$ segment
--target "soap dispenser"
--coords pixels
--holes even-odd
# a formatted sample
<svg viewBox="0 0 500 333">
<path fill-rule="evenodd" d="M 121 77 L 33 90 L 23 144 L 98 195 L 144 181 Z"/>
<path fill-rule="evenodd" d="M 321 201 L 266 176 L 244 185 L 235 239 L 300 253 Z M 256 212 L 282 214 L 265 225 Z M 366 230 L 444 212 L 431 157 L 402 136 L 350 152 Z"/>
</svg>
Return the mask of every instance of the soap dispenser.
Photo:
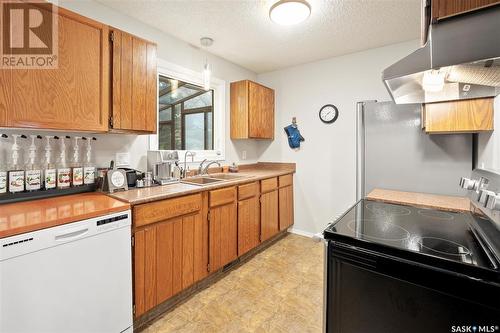
<svg viewBox="0 0 500 333">
<path fill-rule="evenodd" d="M 52 152 L 51 139 L 58 137 L 49 136 L 45 136 L 46 141 L 45 148 L 45 153 L 43 161 L 43 169 L 44 189 L 47 190 L 56 188 L 57 183 L 56 180 L 56 174 L 57 176 L 56 168 L 52 160 Z"/>
<path fill-rule="evenodd" d="M 84 184 L 89 185 L 87 184 L 92 184 L 95 182 L 96 170 L 95 166 L 92 160 L 92 149 L 91 142 L 97 140 L 95 137 L 89 138 L 84 138 L 86 137 L 82 138 L 87 141 L 86 148 L 85 160 L 84 165 Z"/>
<path fill-rule="evenodd" d="M 25 173 L 22 167 L 21 159 L 19 152 L 21 148 L 18 143 L 18 138 L 27 138 L 25 135 L 13 134 L 13 142 L 11 148 L 11 159 L 10 164 L 8 170 L 8 192 L 13 193 L 23 192 L 25 188 Z"/>
<path fill-rule="evenodd" d="M 60 149 L 58 161 L 57 172 L 57 188 L 62 189 L 70 187 L 71 183 L 71 168 L 68 166 L 66 158 L 66 139 L 71 138 L 68 136 L 60 138 Z"/>
<path fill-rule="evenodd" d="M 25 168 L 25 186 L 27 191 L 35 191 L 40 190 L 41 186 L 41 170 L 37 162 L 37 147 L 35 143 L 36 139 L 41 139 L 42 137 L 38 135 L 30 135 L 31 140 L 31 144 L 28 150 L 28 162 Z"/>
<path fill-rule="evenodd" d="M 73 148 L 73 154 L 71 164 L 71 168 L 72 182 L 73 186 L 78 186 L 83 185 L 83 168 L 81 163 L 80 162 L 80 153 L 78 144 L 78 140 L 82 137 L 76 137 L 76 136 L 72 139 L 74 139 Z"/>
<path fill-rule="evenodd" d="M 7 191 L 7 168 L 6 159 L 4 155 L 3 156 L 4 150 L 1 151 L 2 156 L 0 156 L 0 195 L 5 194 Z M 0 138 L 5 139 L 9 137 L 5 134 L 0 134 Z"/>
</svg>

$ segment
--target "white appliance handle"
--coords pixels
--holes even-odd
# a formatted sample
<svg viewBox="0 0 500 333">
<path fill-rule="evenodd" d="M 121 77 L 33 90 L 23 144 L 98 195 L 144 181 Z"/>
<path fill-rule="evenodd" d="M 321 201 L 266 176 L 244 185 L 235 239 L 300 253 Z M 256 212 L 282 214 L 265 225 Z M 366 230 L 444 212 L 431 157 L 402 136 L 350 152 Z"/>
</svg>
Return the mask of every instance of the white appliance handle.
<svg viewBox="0 0 500 333">
<path fill-rule="evenodd" d="M 67 229 L 62 233 L 55 235 L 55 241 L 66 241 L 76 239 L 81 237 L 87 234 L 90 228 L 86 227 L 82 228 L 83 227 L 79 227 L 77 228 Z"/>
</svg>

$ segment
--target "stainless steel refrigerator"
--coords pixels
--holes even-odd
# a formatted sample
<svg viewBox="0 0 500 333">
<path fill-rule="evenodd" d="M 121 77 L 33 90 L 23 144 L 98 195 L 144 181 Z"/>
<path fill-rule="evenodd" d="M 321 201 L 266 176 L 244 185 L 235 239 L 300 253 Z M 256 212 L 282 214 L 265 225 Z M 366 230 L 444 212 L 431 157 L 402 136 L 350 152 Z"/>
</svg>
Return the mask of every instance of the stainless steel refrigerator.
<svg viewBox="0 0 500 333">
<path fill-rule="evenodd" d="M 397 105 L 393 102 L 364 101 L 357 104 L 357 200 L 363 197 L 375 188 L 431 193 L 447 195 L 465 195 L 464 191 L 458 185 L 459 179 L 464 175 L 470 175 L 473 165 L 473 139 L 472 134 L 451 134 L 429 135 L 422 130 L 421 121 L 421 104 L 403 104 Z"/>
</svg>

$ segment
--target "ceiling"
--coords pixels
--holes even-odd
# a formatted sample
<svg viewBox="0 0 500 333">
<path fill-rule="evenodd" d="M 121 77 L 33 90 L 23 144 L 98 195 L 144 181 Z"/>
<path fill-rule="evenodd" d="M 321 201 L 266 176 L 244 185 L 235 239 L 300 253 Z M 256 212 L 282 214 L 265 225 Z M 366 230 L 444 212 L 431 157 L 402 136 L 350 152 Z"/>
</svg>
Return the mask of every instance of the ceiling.
<svg viewBox="0 0 500 333">
<path fill-rule="evenodd" d="M 182 1 L 162 0 L 97 0 L 105 5 L 165 32 L 193 45 L 200 46 L 199 38 L 206 36 L 214 39 L 214 44 L 209 48 L 210 52 L 257 73 L 262 73 L 300 64 L 418 38 L 420 29 L 420 0 L 309 0 L 313 12 L 308 20 L 295 26 L 280 26 L 269 20 L 269 9 L 275 1 L 224 0 L 186 0 Z"/>
</svg>

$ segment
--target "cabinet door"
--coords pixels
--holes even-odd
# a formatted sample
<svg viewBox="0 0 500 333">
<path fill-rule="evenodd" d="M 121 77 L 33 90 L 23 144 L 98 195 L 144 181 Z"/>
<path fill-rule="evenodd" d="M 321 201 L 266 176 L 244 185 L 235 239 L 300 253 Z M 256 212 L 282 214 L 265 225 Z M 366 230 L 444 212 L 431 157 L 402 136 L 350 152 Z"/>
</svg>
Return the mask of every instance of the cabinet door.
<svg viewBox="0 0 500 333">
<path fill-rule="evenodd" d="M 259 245 L 260 241 L 260 205 L 258 196 L 255 196 L 238 202 L 238 257 Z"/>
<path fill-rule="evenodd" d="M 238 248 L 237 239 L 237 209 L 236 202 L 210 208 L 209 231 L 209 258 L 210 270 L 211 272 L 216 271 L 237 258 L 237 252 Z"/>
<path fill-rule="evenodd" d="M 154 307 L 157 303 L 156 296 L 156 239 L 156 229 L 154 226 L 145 228 L 134 233 L 134 293 L 135 315 L 137 317 Z"/>
<path fill-rule="evenodd" d="M 116 130 L 151 132 L 156 132 L 157 91 L 156 45 L 127 33 L 114 29 L 112 32 L 112 61 L 113 65 L 112 74 L 112 127 Z"/>
<path fill-rule="evenodd" d="M 248 94 L 249 102 L 248 114 L 249 138 L 274 139 L 274 90 L 250 81 L 249 84 L 249 90 Z"/>
<path fill-rule="evenodd" d="M 108 130 L 109 108 L 109 57 L 108 26 L 86 18 L 63 9 L 58 8 L 58 67 L 54 69 L 13 69 L 10 79 L 4 77 L 9 71 L 0 72 L 3 87 L 5 81 L 10 87 L 3 88 L 0 95 L 0 114 L 3 108 L 9 111 L 0 116 L 1 126 L 27 128 L 71 130 L 101 132 Z"/>
<path fill-rule="evenodd" d="M 432 0 L 432 16 L 434 20 L 438 20 L 444 18 L 479 9 L 483 8 L 497 4 L 500 4 L 500 0 Z"/>
<path fill-rule="evenodd" d="M 279 189 L 279 227 L 280 231 L 288 229 L 289 227 L 293 225 L 294 216 L 293 195 L 293 186 L 287 186 Z"/>
<path fill-rule="evenodd" d="M 273 190 L 273 191 L 266 193 L 261 194 L 261 241 L 265 241 L 275 235 L 279 232 L 278 205 L 278 190 Z"/>
</svg>

